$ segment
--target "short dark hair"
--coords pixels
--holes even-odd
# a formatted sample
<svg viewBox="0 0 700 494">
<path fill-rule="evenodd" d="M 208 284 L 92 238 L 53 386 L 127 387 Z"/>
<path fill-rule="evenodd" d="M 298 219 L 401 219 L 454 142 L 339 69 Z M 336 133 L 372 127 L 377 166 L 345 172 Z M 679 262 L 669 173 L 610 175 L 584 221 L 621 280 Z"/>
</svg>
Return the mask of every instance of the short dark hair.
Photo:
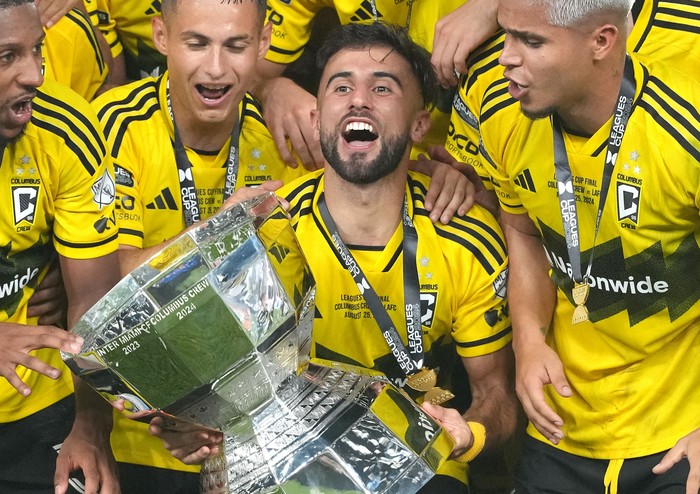
<svg viewBox="0 0 700 494">
<path fill-rule="evenodd" d="M 235 4 L 246 2 L 251 2 L 257 5 L 260 22 L 263 23 L 267 14 L 267 0 L 218 0 L 222 3 Z M 180 0 L 161 0 L 161 13 L 167 16 L 167 15 L 176 11 Z"/>
<path fill-rule="evenodd" d="M 317 54 L 317 69 L 322 73 L 329 60 L 340 51 L 346 49 L 361 49 L 380 46 L 386 47 L 404 59 L 409 65 L 420 87 L 425 108 L 431 108 L 436 104 L 438 83 L 435 71 L 430 62 L 430 53 L 411 39 L 404 28 L 382 22 L 375 22 L 370 24 L 348 24 L 337 27 L 326 39 Z"/>
</svg>

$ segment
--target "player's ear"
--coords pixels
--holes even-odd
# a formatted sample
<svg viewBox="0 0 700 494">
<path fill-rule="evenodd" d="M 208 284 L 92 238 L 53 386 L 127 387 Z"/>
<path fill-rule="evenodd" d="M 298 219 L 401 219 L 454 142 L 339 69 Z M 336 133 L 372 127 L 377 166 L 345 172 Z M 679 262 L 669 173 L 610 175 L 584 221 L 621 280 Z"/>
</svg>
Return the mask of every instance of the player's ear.
<svg viewBox="0 0 700 494">
<path fill-rule="evenodd" d="M 259 44 L 258 59 L 261 60 L 264 58 L 268 51 L 271 42 L 272 28 L 272 22 L 266 22 L 261 31 Z"/>
<path fill-rule="evenodd" d="M 154 44 L 157 50 L 163 55 L 167 57 L 167 30 L 164 22 L 162 16 L 154 16 L 151 22 L 152 26 L 153 38 Z"/>
<path fill-rule="evenodd" d="M 619 28 L 613 24 L 606 24 L 598 27 L 593 33 L 591 38 L 592 44 L 592 54 L 594 60 L 601 60 L 606 58 L 611 52 L 616 45 L 620 36 L 626 34 L 620 32 Z"/>
<path fill-rule="evenodd" d="M 421 110 L 416 114 L 411 130 L 411 138 L 412 142 L 417 143 L 422 141 L 427 134 L 430 126 L 430 113 L 426 110 Z"/>
</svg>

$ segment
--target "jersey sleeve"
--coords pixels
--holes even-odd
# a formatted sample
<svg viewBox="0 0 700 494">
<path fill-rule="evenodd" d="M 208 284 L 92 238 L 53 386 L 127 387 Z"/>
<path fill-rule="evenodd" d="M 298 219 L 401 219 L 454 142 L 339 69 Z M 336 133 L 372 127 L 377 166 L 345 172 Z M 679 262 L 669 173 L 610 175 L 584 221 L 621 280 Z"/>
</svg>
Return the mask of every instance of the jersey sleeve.
<svg viewBox="0 0 700 494">
<path fill-rule="evenodd" d="M 459 264 L 454 267 L 461 274 L 454 277 L 455 304 L 453 326 L 452 330 L 458 354 L 462 357 L 474 357 L 492 353 L 506 346 L 512 339 L 511 325 L 507 305 L 506 289 L 508 266 L 508 262 L 503 235 L 497 221 L 491 215 L 481 208 L 477 208 L 465 217 L 453 219 L 444 229 L 462 237 L 462 244 L 470 251 L 465 255 L 455 255 L 452 261 Z"/>
<path fill-rule="evenodd" d="M 514 126 L 520 117 L 520 111 L 516 100 L 510 98 L 506 90 L 508 80 L 502 80 L 491 87 L 486 93 L 483 99 L 479 119 L 480 137 L 479 152 L 483 159 L 483 166 L 487 170 L 501 206 L 506 212 L 514 214 L 522 214 L 526 213 L 521 201 L 511 182 L 506 166 L 507 162 L 506 149 L 509 138 L 513 131 Z"/>
<path fill-rule="evenodd" d="M 55 187 L 53 236 L 54 246 L 60 255 L 75 259 L 89 259 L 106 255 L 117 249 L 117 231 L 114 213 L 115 186 L 112 166 L 96 116 L 86 101 L 72 91 L 57 84 L 52 84 L 47 81 L 42 87 L 33 104 L 33 123 L 59 137 L 52 141 L 46 152 L 54 162 L 52 167 L 58 171 Z"/>
<path fill-rule="evenodd" d="M 99 46 L 94 29 L 86 15 L 78 9 L 73 9 L 47 31 L 44 50 L 45 66 L 46 75 L 69 87 L 87 100 L 91 100 L 107 78 L 108 68 Z"/>
<path fill-rule="evenodd" d="M 116 29 L 116 23 L 110 13 L 109 6 L 106 0 L 83 0 L 89 15 L 90 19 L 93 26 L 100 31 L 105 38 L 111 50 L 112 57 L 115 58 L 122 54 L 123 50 L 123 46 L 118 37 Z"/>
<path fill-rule="evenodd" d="M 288 64 L 298 59 L 309 41 L 314 18 L 323 7 L 333 7 L 333 3 L 322 0 L 295 0 L 291 2 L 287 0 L 268 0 L 268 20 L 272 25 L 273 30 L 271 44 L 266 56 L 267 60 L 282 64 Z"/>
</svg>

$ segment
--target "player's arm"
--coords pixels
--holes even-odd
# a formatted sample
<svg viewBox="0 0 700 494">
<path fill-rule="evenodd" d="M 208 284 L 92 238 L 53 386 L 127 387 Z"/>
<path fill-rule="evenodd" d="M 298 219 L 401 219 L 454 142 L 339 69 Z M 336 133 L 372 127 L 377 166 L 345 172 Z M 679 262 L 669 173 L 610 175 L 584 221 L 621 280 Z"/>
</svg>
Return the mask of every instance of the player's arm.
<svg viewBox="0 0 700 494">
<path fill-rule="evenodd" d="M 112 426 L 112 415 L 111 406 L 94 391 L 74 376 L 76 407 L 76 416 L 72 430 L 64 442 L 57 460 L 55 480 L 57 494 L 64 494 L 68 488 L 68 478 L 71 471 L 82 468 L 85 478 L 86 492 L 99 492 L 103 494 L 116 494 L 120 493 L 116 464 L 112 455 L 109 439 Z M 68 323 L 71 328 L 85 312 L 117 283 L 120 278 L 117 252 L 93 259 L 70 259 L 60 255 L 61 268 L 68 301 Z"/>
<path fill-rule="evenodd" d="M 461 74 L 467 73 L 466 61 L 470 53 L 482 43 L 498 29 L 497 14 L 499 0 L 469 0 L 449 14 L 440 19 L 436 24 L 431 62 L 435 68 L 440 82 L 445 87 L 454 86 L 459 82 L 455 71 Z"/>
<path fill-rule="evenodd" d="M 571 391 L 565 377 L 560 359 L 544 340 L 549 329 L 556 301 L 556 288 L 549 276 L 549 266 L 538 230 L 526 214 L 513 214 L 501 211 L 501 221 L 509 254 L 508 296 L 513 328 L 513 346 L 516 357 L 516 392 L 530 421 L 548 439 L 556 445 L 563 436 L 563 421 L 545 401 L 543 386 L 552 384 L 561 396 L 571 396 Z"/>
<path fill-rule="evenodd" d="M 451 458 L 470 461 L 484 449 L 491 450 L 501 445 L 513 434 L 517 421 L 517 402 L 513 389 L 513 354 L 510 344 L 492 353 L 476 357 L 462 358 L 463 364 L 468 373 L 472 395 L 472 403 L 463 416 L 456 410 L 426 403 L 421 406 L 448 431 L 455 441 L 455 446 Z"/>
</svg>

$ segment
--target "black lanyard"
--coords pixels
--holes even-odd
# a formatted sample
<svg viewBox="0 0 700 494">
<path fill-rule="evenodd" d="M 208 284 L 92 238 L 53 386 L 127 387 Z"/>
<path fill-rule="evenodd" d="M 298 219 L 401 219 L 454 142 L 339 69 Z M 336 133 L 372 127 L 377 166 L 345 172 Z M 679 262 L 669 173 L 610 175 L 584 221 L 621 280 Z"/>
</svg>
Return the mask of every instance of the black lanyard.
<svg viewBox="0 0 700 494">
<path fill-rule="evenodd" d="M 403 342 L 379 297 L 368 281 L 358 264 L 341 238 L 339 233 L 326 204 L 323 193 L 318 200 L 318 207 L 323 221 L 330 234 L 336 249 L 346 268 L 353 278 L 357 285 L 392 352 L 397 362 L 406 376 L 414 374 L 422 369 L 424 357 L 421 319 L 419 282 L 416 263 L 417 247 L 417 232 L 409 215 L 406 198 L 404 202 L 402 223 L 403 227 L 403 258 L 404 302 L 408 340 L 408 349 Z"/>
<path fill-rule="evenodd" d="M 188 158 L 177 128 L 172 108 L 168 82 L 166 91 L 169 114 L 173 124 L 175 140 L 173 144 L 178 171 L 183 209 L 183 213 L 186 225 L 189 226 L 201 220 L 201 215 L 196 187 L 193 179 L 192 166 Z M 226 173 L 223 195 L 224 202 L 234 193 L 239 166 L 239 145 L 240 121 L 238 115 L 232 131 L 230 146 L 227 160 Z"/>
<path fill-rule="evenodd" d="M 593 244 L 585 275 L 582 273 L 581 264 L 580 233 L 572 176 L 564 141 L 560 122 L 555 113 L 553 120 L 555 168 L 558 185 L 558 195 L 569 259 L 571 265 L 573 281 L 578 284 L 584 284 L 590 275 L 593 261 L 593 253 L 613 171 L 620 147 L 632 109 L 635 91 L 634 69 L 631 59 L 627 56 L 625 62 L 625 67 L 614 115 L 608 144 L 600 194 L 599 205 L 596 219 Z"/>
</svg>

